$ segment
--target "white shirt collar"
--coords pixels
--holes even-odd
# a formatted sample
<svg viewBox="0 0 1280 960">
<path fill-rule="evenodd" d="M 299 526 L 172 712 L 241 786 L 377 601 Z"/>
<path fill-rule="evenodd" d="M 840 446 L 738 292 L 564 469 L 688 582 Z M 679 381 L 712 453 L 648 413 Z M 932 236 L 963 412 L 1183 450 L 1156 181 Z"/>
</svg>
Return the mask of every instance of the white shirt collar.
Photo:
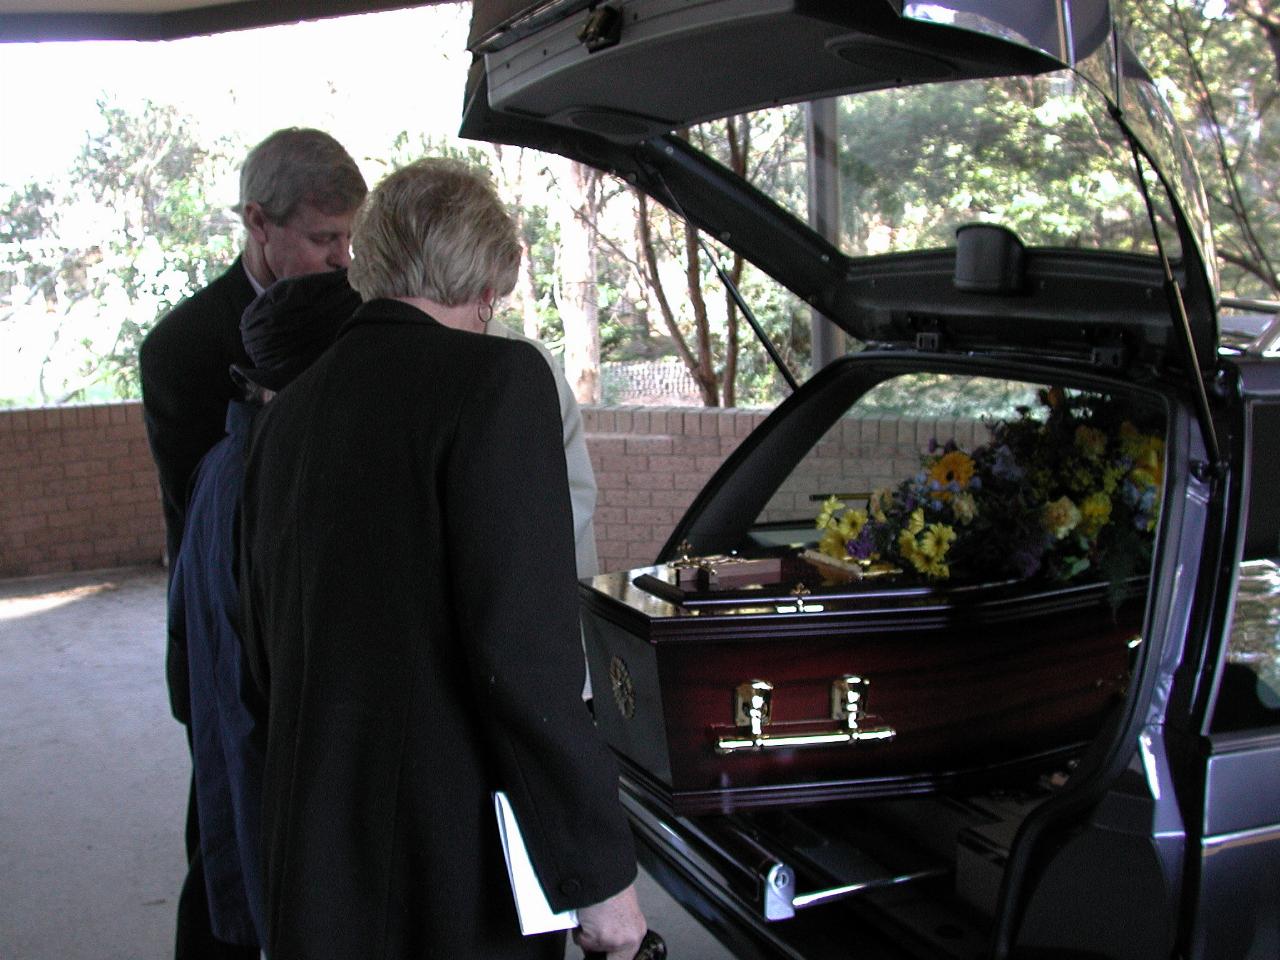
<svg viewBox="0 0 1280 960">
<path fill-rule="evenodd" d="M 254 291 L 256 296 L 261 296 L 266 288 L 261 285 L 250 271 L 246 262 L 242 259 L 242 266 L 251 285 Z"/>
</svg>

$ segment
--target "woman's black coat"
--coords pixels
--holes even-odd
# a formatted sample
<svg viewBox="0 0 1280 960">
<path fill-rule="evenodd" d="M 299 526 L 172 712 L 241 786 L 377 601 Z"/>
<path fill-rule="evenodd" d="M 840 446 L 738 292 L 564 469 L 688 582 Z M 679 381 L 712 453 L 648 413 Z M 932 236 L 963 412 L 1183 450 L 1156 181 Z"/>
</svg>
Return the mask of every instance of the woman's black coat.
<svg viewBox="0 0 1280 960">
<path fill-rule="evenodd" d="M 635 876 L 633 844 L 617 799 L 617 771 L 580 698 L 583 680 L 570 510 L 556 391 L 546 362 L 527 344 L 450 330 L 405 303 L 375 300 L 359 309 L 330 350 L 265 408 L 252 443 L 244 501 L 243 588 L 250 667 L 269 697 L 268 746 L 264 807 L 268 956 L 275 960 L 562 956 L 562 938 L 519 938 L 489 795 L 499 787 L 510 795 L 549 899 L 556 910 L 599 902 L 625 887 Z"/>
</svg>

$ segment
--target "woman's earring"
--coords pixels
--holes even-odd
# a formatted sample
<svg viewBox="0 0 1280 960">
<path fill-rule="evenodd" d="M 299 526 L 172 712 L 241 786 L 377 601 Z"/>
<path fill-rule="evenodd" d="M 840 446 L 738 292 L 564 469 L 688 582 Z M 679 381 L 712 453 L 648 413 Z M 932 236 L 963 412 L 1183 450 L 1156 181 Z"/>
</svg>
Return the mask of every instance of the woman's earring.
<svg viewBox="0 0 1280 960">
<path fill-rule="evenodd" d="M 477 309 L 477 318 L 481 324 L 482 330 L 487 330 L 488 323 L 492 320 L 494 311 L 493 304 L 489 303 L 481 302 Z"/>
</svg>

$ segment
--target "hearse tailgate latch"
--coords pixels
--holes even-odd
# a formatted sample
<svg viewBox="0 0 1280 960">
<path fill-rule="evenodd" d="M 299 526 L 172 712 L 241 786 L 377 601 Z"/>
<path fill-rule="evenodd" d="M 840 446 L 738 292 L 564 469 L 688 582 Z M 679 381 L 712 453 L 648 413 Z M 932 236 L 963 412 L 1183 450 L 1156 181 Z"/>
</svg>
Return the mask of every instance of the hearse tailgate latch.
<svg viewBox="0 0 1280 960">
<path fill-rule="evenodd" d="M 772 723 L 773 684 L 762 680 L 747 681 L 737 686 L 734 697 L 735 734 L 716 737 L 716 752 L 723 753 L 845 745 L 891 740 L 897 735 L 894 728 L 880 724 L 865 710 L 869 680 L 858 675 L 846 674 L 832 682 L 830 690 L 831 719 L 837 722 L 833 729 L 826 720 Z"/>
</svg>

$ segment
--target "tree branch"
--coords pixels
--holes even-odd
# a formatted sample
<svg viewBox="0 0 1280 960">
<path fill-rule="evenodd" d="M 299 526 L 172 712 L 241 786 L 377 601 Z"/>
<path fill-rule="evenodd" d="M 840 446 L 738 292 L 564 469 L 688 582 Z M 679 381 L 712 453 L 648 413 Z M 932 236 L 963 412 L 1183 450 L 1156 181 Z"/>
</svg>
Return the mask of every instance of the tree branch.
<svg viewBox="0 0 1280 960">
<path fill-rule="evenodd" d="M 637 201 L 636 213 L 637 239 L 646 267 L 646 284 L 653 292 L 668 331 L 677 352 L 685 366 L 696 379 L 697 362 L 680 331 L 660 277 L 655 246 L 653 240 L 646 195 L 637 188 L 632 188 Z"/>
</svg>

